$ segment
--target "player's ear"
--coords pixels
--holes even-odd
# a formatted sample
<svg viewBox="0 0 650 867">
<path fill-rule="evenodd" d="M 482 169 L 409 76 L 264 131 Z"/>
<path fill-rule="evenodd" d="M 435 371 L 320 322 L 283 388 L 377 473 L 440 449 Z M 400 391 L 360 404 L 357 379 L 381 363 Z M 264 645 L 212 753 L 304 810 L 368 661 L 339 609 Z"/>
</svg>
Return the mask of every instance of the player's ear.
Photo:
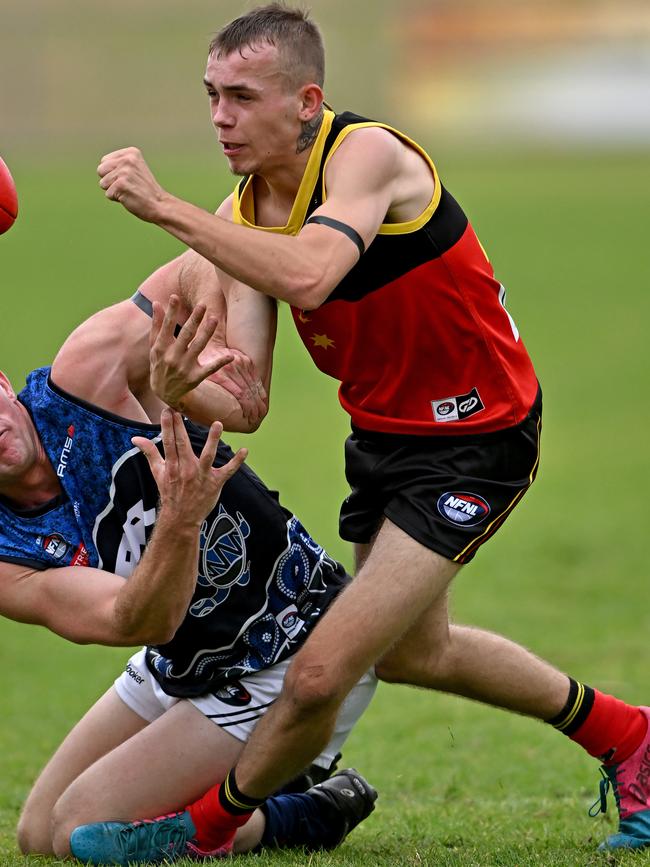
<svg viewBox="0 0 650 867">
<path fill-rule="evenodd" d="M 311 121 L 320 112 L 323 102 L 324 97 L 322 89 L 315 83 L 310 83 L 302 87 L 299 93 L 300 104 L 299 105 L 299 120 L 303 123 Z"/>
<path fill-rule="evenodd" d="M 0 370 L 0 388 L 10 399 L 14 399 L 16 395 L 8 379 L 4 373 Z"/>
</svg>

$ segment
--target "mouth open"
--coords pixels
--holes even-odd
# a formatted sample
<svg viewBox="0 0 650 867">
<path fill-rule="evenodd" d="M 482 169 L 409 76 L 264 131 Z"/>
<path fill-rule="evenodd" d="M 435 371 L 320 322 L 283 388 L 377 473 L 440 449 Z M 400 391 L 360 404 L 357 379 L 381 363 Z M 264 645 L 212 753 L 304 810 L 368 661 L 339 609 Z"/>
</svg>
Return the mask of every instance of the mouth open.
<svg viewBox="0 0 650 867">
<path fill-rule="evenodd" d="M 233 156 L 241 152 L 245 145 L 238 143 L 230 142 L 226 142 L 222 141 L 221 143 L 223 151 L 226 156 Z"/>
</svg>

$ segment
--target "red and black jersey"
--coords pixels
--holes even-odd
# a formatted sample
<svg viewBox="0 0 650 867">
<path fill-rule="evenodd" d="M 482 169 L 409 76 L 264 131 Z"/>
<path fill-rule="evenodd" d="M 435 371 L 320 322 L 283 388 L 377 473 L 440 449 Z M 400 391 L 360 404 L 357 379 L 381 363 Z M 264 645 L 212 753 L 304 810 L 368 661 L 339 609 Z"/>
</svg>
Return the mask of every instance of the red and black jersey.
<svg viewBox="0 0 650 867">
<path fill-rule="evenodd" d="M 319 369 L 341 381 L 340 402 L 358 428 L 394 434 L 457 435 L 490 432 L 515 425 L 527 415 L 539 389 L 534 369 L 515 325 L 504 306 L 505 289 L 499 283 L 481 245 L 459 204 L 442 186 L 430 157 L 414 142 L 393 128 L 347 112 L 338 116 L 328 111 L 313 149 L 286 227 L 258 228 L 295 235 L 312 212 L 326 200 L 325 169 L 328 161 L 348 134 L 366 126 L 384 127 L 419 152 L 430 166 L 435 184 L 433 199 L 419 217 L 406 223 L 384 223 L 367 251 L 318 309 L 307 311 L 291 308 L 298 332 Z M 235 222 L 255 226 L 252 183 L 245 177 L 236 190 L 233 208 Z"/>
</svg>

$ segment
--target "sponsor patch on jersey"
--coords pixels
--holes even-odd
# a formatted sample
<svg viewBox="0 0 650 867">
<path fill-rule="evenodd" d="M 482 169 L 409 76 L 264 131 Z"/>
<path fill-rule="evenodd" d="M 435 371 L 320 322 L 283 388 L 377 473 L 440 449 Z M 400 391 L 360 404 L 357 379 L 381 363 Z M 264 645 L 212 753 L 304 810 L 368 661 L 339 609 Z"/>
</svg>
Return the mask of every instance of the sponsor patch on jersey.
<svg viewBox="0 0 650 867">
<path fill-rule="evenodd" d="M 63 558 L 70 547 L 68 542 L 58 533 L 53 533 L 43 538 L 42 545 L 46 553 L 58 560 Z"/>
<path fill-rule="evenodd" d="M 432 409 L 435 421 L 440 422 L 450 422 L 461 421 L 484 409 L 484 405 L 476 388 L 473 388 L 469 393 L 452 397 L 431 401 Z"/>
<path fill-rule="evenodd" d="M 89 565 L 89 555 L 88 551 L 83 543 L 80 543 L 75 552 L 71 560 L 70 565 L 75 566 L 85 567 Z"/>
<path fill-rule="evenodd" d="M 220 701 L 228 705 L 238 707 L 242 707 L 247 705 L 251 702 L 252 698 L 250 694 L 240 682 L 234 681 L 225 684 L 213 693 Z"/>
<path fill-rule="evenodd" d="M 447 492 L 440 496 L 437 502 L 437 508 L 442 517 L 456 525 L 471 526 L 478 524 L 490 514 L 490 507 L 486 500 L 474 493 L 457 492 Z"/>
<path fill-rule="evenodd" d="M 71 449 L 73 445 L 73 439 L 75 431 L 74 425 L 70 424 L 67 430 L 67 435 L 59 458 L 59 462 L 57 468 L 57 476 L 61 478 L 64 476 L 67 466 Z"/>
<path fill-rule="evenodd" d="M 276 620 L 283 632 L 290 638 L 294 638 L 301 630 L 304 624 L 304 620 L 299 615 L 296 605 L 290 605 L 276 615 Z"/>
</svg>

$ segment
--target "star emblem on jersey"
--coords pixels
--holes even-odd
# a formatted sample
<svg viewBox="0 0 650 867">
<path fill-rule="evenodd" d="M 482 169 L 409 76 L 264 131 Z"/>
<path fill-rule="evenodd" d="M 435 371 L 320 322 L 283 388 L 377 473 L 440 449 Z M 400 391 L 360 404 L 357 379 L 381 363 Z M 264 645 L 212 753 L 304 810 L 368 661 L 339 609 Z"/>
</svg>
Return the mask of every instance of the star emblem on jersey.
<svg viewBox="0 0 650 867">
<path fill-rule="evenodd" d="M 315 334 L 310 338 L 313 342 L 314 346 L 323 347 L 321 348 L 327 349 L 331 347 L 335 348 L 335 342 L 329 338 L 326 334 Z"/>
</svg>

